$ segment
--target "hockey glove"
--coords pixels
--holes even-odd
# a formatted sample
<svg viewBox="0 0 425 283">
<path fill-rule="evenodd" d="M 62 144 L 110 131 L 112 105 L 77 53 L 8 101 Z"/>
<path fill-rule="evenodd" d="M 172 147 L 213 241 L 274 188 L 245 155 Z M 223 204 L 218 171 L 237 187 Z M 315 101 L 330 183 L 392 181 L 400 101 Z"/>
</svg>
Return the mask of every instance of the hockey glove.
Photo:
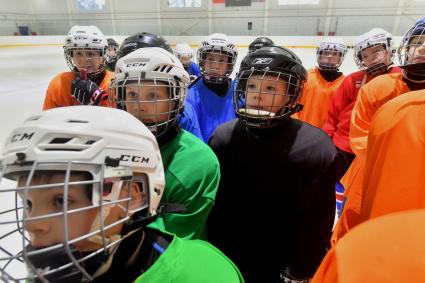
<svg viewBox="0 0 425 283">
<path fill-rule="evenodd" d="M 107 99 L 107 94 L 93 82 L 89 80 L 84 80 L 77 76 L 72 82 L 71 91 L 72 96 L 82 105 L 93 105 L 97 106 L 101 104 L 101 102 Z"/>
</svg>

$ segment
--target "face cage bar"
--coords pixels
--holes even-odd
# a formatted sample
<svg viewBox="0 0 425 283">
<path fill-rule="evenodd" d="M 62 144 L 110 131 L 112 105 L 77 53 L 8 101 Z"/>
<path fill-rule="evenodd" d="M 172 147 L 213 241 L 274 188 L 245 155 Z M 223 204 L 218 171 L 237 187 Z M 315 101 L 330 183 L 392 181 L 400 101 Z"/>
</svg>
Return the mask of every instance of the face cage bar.
<svg viewBox="0 0 425 283">
<path fill-rule="evenodd" d="M 218 46 L 206 46 L 201 48 L 197 52 L 198 64 L 200 69 L 203 76 L 207 82 L 220 84 L 225 82 L 229 78 L 233 71 L 235 63 L 236 63 L 237 55 L 236 51 L 227 51 L 223 49 L 229 49 L 226 47 Z M 205 69 L 205 63 L 207 62 L 219 64 L 223 64 L 217 61 L 206 60 L 207 55 L 211 53 L 226 55 L 227 57 L 227 65 L 226 74 L 219 76 L 214 76 L 207 73 Z"/>
<path fill-rule="evenodd" d="M 355 50 L 354 59 L 356 64 L 359 69 L 359 70 L 364 71 L 368 74 L 374 76 L 376 76 L 385 73 L 390 65 L 392 64 L 393 60 L 394 54 L 390 48 L 387 43 L 381 42 L 380 43 L 376 43 L 368 46 L 360 50 Z M 380 62 L 375 64 L 368 68 L 361 57 L 361 52 L 367 49 L 376 46 L 384 46 L 385 50 L 385 52 L 387 52 L 390 57 L 390 64 L 385 64 L 384 62 Z"/>
<path fill-rule="evenodd" d="M 25 186 L 12 189 L 1 189 L 0 193 L 14 192 L 15 208 L 0 212 L 2 219 L 9 214 L 13 214 L 16 220 L 0 221 L 1 226 L 17 224 L 17 228 L 0 236 L 0 242 L 7 237 L 15 235 L 17 231 L 22 239 L 22 250 L 16 253 L 10 252 L 4 247 L 0 246 L 0 250 L 7 256 L 0 256 L 0 262 L 7 262 L 0 265 L 1 278 L 17 281 L 38 279 L 43 282 L 47 282 L 46 276 L 70 267 L 74 265 L 88 281 L 93 279 L 81 265 L 81 263 L 101 253 L 106 253 L 113 247 L 122 241 L 126 236 L 109 241 L 105 235 L 105 231 L 128 221 L 130 195 L 130 191 L 128 188 L 128 196 L 107 202 L 104 198 L 104 182 L 100 181 L 111 178 L 116 182 L 122 177 L 126 183 L 125 185 L 129 186 L 128 176 L 114 176 L 107 170 L 107 166 L 88 163 L 72 162 L 61 163 L 57 162 L 33 162 L 33 164 L 26 166 L 32 168 L 28 171 L 23 170 L 19 171 L 6 172 L 9 166 L 3 166 L 0 177 L 0 181 L 7 174 L 26 172 L 28 177 L 25 182 Z M 98 217 L 101 220 L 99 229 L 86 234 L 72 240 L 68 239 L 68 215 L 101 207 L 118 205 L 125 202 L 125 207 L 121 206 L 125 211 L 126 217 L 119 220 L 106 226 L 102 223 L 104 218 L 103 209 L 99 209 Z M 64 223 L 64 241 L 55 245 L 29 252 L 25 249 L 31 243 L 24 231 L 23 224 L 28 222 L 52 218 L 62 216 Z M 27 208 L 28 191 L 55 188 L 62 185 L 64 189 L 63 197 L 64 197 L 63 211 L 42 216 L 27 218 L 24 212 Z M 98 188 L 99 192 L 99 202 L 90 206 L 68 210 L 68 191 L 70 185 L 91 185 Z M 67 264 L 50 270 L 42 270 L 34 266 L 28 257 L 43 253 L 47 254 L 51 251 L 62 247 L 71 261 Z M 58 166 L 66 166 L 66 170 L 51 170 L 65 173 L 64 182 L 44 185 L 30 185 L 35 173 L 41 171 L 45 171 L 36 169 L 40 167 L 58 168 Z M 79 241 L 91 238 L 99 234 L 102 240 L 102 247 L 86 256 L 82 258 L 76 259 L 72 253 L 70 246 Z M 89 167 L 94 168 L 100 166 L 100 174 L 98 179 L 71 182 L 69 181 L 71 172 L 89 172 L 93 175 L 93 171 L 85 170 L 81 170 L 81 167 Z M 15 278 L 8 268 L 12 261 L 25 262 L 30 271 L 30 275 L 23 278 Z M 23 206 L 18 205 L 18 191 L 24 191 Z M 144 187 L 148 188 L 146 178 L 144 181 Z M 78 167 L 78 170 L 72 170 L 73 166 Z M 22 219 L 18 215 L 22 214 Z M 93 192 L 97 189 L 93 188 Z"/>
<path fill-rule="evenodd" d="M 106 48 L 102 49 L 98 48 L 86 47 L 69 47 L 63 46 L 65 59 L 68 66 L 72 72 L 79 72 L 79 71 L 77 67 L 73 62 L 72 53 L 74 50 L 86 50 L 100 52 L 100 56 L 97 57 L 102 58 L 104 58 L 104 62 L 100 65 L 98 70 L 94 71 L 95 72 L 88 73 L 88 76 L 93 77 L 95 77 L 104 72 L 106 63 Z"/>
<path fill-rule="evenodd" d="M 116 80 L 111 83 L 108 96 L 109 96 L 109 103 L 110 107 L 114 107 L 129 112 L 128 105 L 137 105 L 137 116 L 132 113 L 130 113 L 143 122 L 156 137 L 161 136 L 168 131 L 169 128 L 180 119 L 187 93 L 187 87 L 173 79 L 168 78 L 168 79 L 152 77 L 154 79 L 143 79 L 140 77 L 135 80 L 128 77 L 123 80 Z M 151 100 L 140 100 L 139 96 L 141 92 L 144 93 L 143 89 L 153 88 L 155 89 Z M 129 100 L 127 90 L 127 86 L 137 87 L 138 97 L 134 100 Z M 158 99 L 158 89 L 162 89 L 167 87 L 168 95 L 168 99 Z M 150 114 L 144 114 L 143 107 L 142 105 L 151 105 L 154 104 L 154 113 Z M 160 112 L 159 107 L 159 103 L 168 103 L 168 110 Z M 159 116 L 166 116 L 166 119 L 160 119 Z M 149 82 L 152 84 L 141 84 L 144 82 Z"/>
<path fill-rule="evenodd" d="M 233 91 L 233 101 L 234 107 L 239 119 L 245 122 L 248 127 L 257 128 L 269 128 L 275 126 L 282 120 L 299 111 L 299 96 L 302 91 L 302 85 L 300 85 L 300 80 L 295 76 L 289 73 L 285 73 L 273 71 L 259 71 L 252 68 L 251 70 L 242 71 L 237 76 Z M 266 105 L 265 108 L 270 108 L 274 107 L 275 100 L 277 96 L 284 96 L 289 97 L 289 101 L 283 105 L 281 109 L 275 113 L 258 109 L 252 109 L 246 104 L 248 91 L 247 91 L 249 80 L 255 75 L 261 75 L 261 80 L 258 95 L 273 95 L 271 105 Z M 278 95 L 272 93 L 260 94 L 264 81 L 273 82 L 285 82 L 286 88 L 286 93 Z M 267 74 L 276 78 L 274 79 L 266 79 Z M 255 105 L 259 107 L 260 109 L 260 105 Z"/>
<path fill-rule="evenodd" d="M 414 53 L 417 48 L 424 48 L 425 42 L 421 44 L 418 44 L 418 43 L 422 37 L 425 37 L 425 26 L 414 26 L 405 34 L 399 47 L 397 51 L 398 55 L 399 62 L 401 66 L 407 66 L 416 63 L 412 62 L 414 58 L 409 58 L 409 53 L 415 54 Z M 422 31 L 418 34 L 413 34 L 417 29 L 422 29 Z M 421 56 L 421 57 L 425 57 L 425 54 Z"/>
<path fill-rule="evenodd" d="M 340 51 L 336 49 L 317 49 L 316 56 L 317 64 L 318 62 L 319 69 L 326 71 L 336 71 L 342 64 L 345 56 L 345 52 L 344 54 Z M 321 63 L 320 60 L 323 55 L 324 52 L 333 52 L 332 57 L 337 56 L 339 57 L 339 59 L 338 63 L 334 64 L 325 63 Z"/>
</svg>

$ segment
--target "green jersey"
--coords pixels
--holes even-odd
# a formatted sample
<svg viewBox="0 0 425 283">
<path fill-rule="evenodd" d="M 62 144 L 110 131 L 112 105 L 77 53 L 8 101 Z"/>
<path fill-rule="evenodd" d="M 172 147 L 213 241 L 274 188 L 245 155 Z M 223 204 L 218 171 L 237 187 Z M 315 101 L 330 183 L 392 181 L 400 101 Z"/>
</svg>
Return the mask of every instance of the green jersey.
<svg viewBox="0 0 425 283">
<path fill-rule="evenodd" d="M 151 267 L 134 281 L 137 283 L 164 283 L 168 282 L 177 283 L 209 283 L 207 282 L 215 283 L 219 282 L 232 283 L 237 283 L 244 282 L 242 275 L 232 261 L 216 248 L 207 242 L 200 240 L 186 240 L 173 236 L 173 240 Z"/>
<path fill-rule="evenodd" d="M 160 149 L 164 165 L 166 184 L 162 202 L 167 203 L 179 203 L 186 206 L 187 211 L 183 213 L 167 213 L 159 217 L 149 226 L 157 229 L 175 234 L 181 238 L 192 239 L 206 239 L 206 233 L 205 226 L 207 218 L 213 206 L 220 178 L 220 170 L 218 160 L 212 150 L 198 138 L 184 130 L 180 129 L 178 135 L 169 142 L 161 147 Z"/>
</svg>

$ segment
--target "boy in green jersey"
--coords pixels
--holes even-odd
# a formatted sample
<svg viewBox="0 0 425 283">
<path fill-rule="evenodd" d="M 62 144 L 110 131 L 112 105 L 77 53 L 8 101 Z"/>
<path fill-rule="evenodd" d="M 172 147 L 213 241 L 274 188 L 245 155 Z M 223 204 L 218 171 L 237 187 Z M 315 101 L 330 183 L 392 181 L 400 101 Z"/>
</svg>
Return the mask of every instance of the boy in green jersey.
<svg viewBox="0 0 425 283">
<path fill-rule="evenodd" d="M 182 238 L 193 239 L 205 239 L 205 223 L 214 203 L 220 177 L 219 164 L 217 158 L 210 148 L 199 139 L 190 133 L 180 128 L 178 123 L 181 116 L 189 82 L 189 76 L 179 60 L 172 54 L 162 48 L 156 47 L 146 47 L 133 51 L 119 59 L 116 66 L 116 78 L 112 83 L 110 92 L 111 104 L 130 113 L 144 123 L 155 135 L 159 144 L 165 170 L 166 187 L 162 201 L 166 203 L 177 203 L 182 204 L 186 207 L 186 211 L 182 213 L 165 213 L 156 220 L 151 226 L 177 235 Z M 185 117 L 192 121 L 195 117 Z"/>
</svg>

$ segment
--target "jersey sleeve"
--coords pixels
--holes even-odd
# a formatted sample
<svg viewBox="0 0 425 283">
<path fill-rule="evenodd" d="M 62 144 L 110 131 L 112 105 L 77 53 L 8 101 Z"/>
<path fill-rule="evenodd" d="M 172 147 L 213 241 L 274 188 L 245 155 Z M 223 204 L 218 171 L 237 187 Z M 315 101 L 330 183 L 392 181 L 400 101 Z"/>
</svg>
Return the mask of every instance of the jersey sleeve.
<svg viewBox="0 0 425 283">
<path fill-rule="evenodd" d="M 184 110 L 180 117 L 179 118 L 179 123 L 180 127 L 196 136 L 202 140 L 203 140 L 202 134 L 200 128 L 197 116 L 193 108 L 191 103 L 187 102 L 186 102 L 184 106 Z"/>
<path fill-rule="evenodd" d="M 43 111 L 46 110 L 58 107 L 63 106 L 63 101 L 60 101 L 61 96 L 61 92 L 60 81 L 58 77 L 55 77 L 49 84 L 46 93 L 43 105 Z"/>
<path fill-rule="evenodd" d="M 354 153 L 361 158 L 366 156 L 365 155 L 367 145 L 367 141 L 369 130 L 373 115 L 374 115 L 377 109 L 375 95 L 372 88 L 376 85 L 372 83 L 364 86 L 360 88 L 356 102 L 353 109 L 351 122 L 350 129 L 350 141 L 351 147 Z"/>
</svg>

